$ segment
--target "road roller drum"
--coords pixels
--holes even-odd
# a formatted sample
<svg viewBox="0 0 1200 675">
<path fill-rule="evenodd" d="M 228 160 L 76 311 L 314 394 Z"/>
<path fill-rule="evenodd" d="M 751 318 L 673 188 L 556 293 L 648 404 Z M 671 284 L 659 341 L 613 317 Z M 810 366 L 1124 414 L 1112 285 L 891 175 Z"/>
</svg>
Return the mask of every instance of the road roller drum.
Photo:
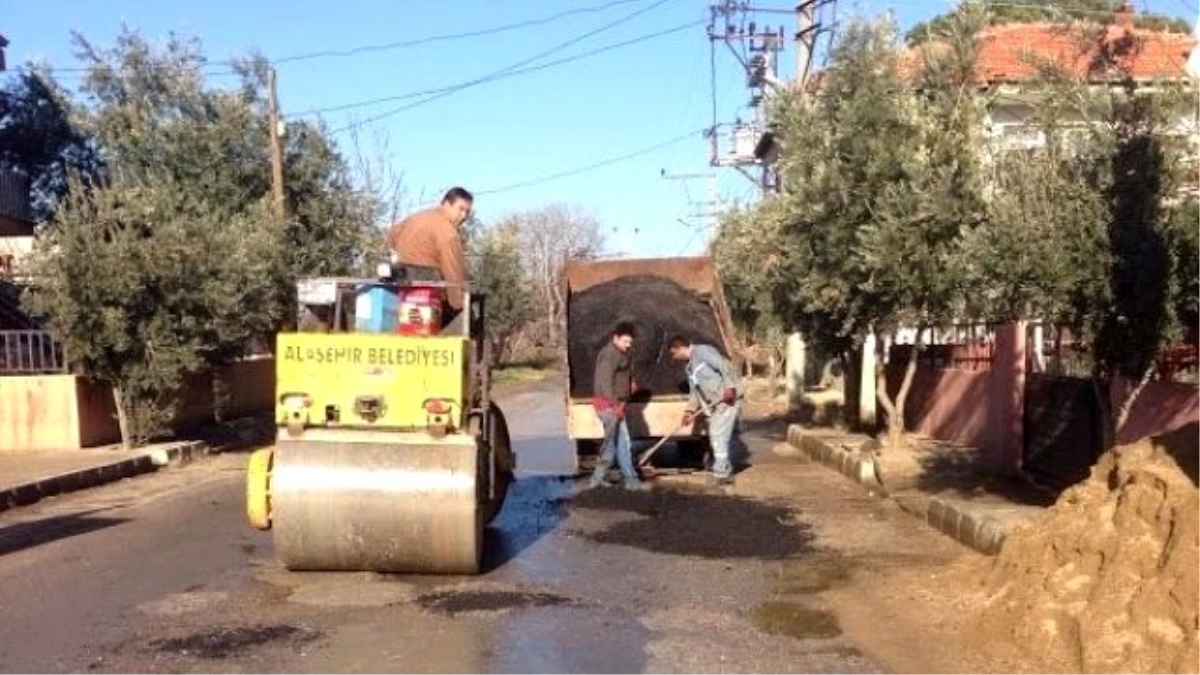
<svg viewBox="0 0 1200 675">
<path fill-rule="evenodd" d="M 477 497 L 479 455 L 473 439 L 465 437 L 462 442 L 434 445 L 303 441 L 282 442 L 276 447 L 272 477 L 272 522 L 276 552 L 285 566 L 293 570 L 370 570 L 374 571 L 476 574 L 480 560 L 485 505 Z"/>
</svg>

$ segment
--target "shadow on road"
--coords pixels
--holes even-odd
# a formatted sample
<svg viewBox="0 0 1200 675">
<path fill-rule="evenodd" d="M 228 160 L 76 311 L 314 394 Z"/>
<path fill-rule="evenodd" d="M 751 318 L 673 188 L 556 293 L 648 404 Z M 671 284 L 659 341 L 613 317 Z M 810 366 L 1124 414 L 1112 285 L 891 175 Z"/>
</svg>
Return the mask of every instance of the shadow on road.
<svg viewBox="0 0 1200 675">
<path fill-rule="evenodd" d="M 6 555 L 55 541 L 104 529 L 127 522 L 129 519 L 119 518 L 95 517 L 91 515 L 109 509 L 94 509 L 73 514 L 20 523 L 0 528 L 0 556 Z"/>
<path fill-rule="evenodd" d="M 528 476 L 512 482 L 502 510 L 485 531 L 485 549 L 483 561 L 483 572 L 490 572 L 503 566 L 556 527 L 566 515 L 566 504 L 571 488 L 571 480 L 565 477 L 553 476 Z"/>
<path fill-rule="evenodd" d="M 583 492 L 571 501 L 571 507 L 603 511 L 620 511 L 636 513 L 643 518 L 617 520 L 601 531 L 585 534 L 598 543 L 628 546 L 652 552 L 706 558 L 744 558 L 780 560 L 812 551 L 815 536 L 809 523 L 795 521 L 793 512 L 786 507 L 734 496 L 687 492 L 674 489 L 662 489 L 649 493 L 633 493 L 613 488 Z"/>
</svg>

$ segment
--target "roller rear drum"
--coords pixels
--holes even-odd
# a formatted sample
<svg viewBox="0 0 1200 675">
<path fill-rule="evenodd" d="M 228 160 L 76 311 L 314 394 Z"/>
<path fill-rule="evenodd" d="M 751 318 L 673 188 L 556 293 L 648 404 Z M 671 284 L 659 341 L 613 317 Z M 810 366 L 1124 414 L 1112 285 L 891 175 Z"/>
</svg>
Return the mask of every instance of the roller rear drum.
<svg viewBox="0 0 1200 675">
<path fill-rule="evenodd" d="M 276 552 L 285 566 L 292 570 L 368 570 L 384 572 L 476 574 L 479 570 L 483 544 L 482 527 L 494 510 L 478 494 L 486 455 L 470 437 L 428 443 L 392 442 L 281 441 L 274 451 L 271 484 L 271 514 Z"/>
</svg>

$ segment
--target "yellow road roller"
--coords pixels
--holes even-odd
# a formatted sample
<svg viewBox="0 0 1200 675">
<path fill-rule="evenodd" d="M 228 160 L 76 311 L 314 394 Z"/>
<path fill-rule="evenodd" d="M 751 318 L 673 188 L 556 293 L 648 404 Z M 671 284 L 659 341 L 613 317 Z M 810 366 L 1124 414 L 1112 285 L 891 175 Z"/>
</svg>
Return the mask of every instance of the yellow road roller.
<svg viewBox="0 0 1200 675">
<path fill-rule="evenodd" d="M 252 527 L 272 530 L 276 554 L 288 570 L 365 571 L 446 574 L 478 574 L 482 559 L 484 526 L 499 513 L 516 467 L 505 419 L 491 398 L 491 354 L 485 334 L 485 297 L 464 289 L 463 311 L 443 328 L 439 323 L 440 298 L 457 290 L 408 268 L 385 264 L 375 279 L 317 278 L 298 283 L 299 329 L 276 336 L 276 445 L 252 454 L 247 471 L 247 515 Z"/>
</svg>

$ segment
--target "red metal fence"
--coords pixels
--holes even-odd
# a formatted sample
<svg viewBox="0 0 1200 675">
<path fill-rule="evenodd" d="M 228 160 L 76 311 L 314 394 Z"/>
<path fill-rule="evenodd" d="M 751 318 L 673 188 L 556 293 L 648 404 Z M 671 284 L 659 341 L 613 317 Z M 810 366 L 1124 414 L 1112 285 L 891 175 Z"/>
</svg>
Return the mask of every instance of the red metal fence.
<svg viewBox="0 0 1200 675">
<path fill-rule="evenodd" d="M 979 371 L 990 370 L 995 357 L 995 326 L 991 324 L 957 324 L 943 330 L 930 331 L 924 336 L 927 343 L 922 348 L 918 357 L 918 365 L 927 368 Z M 913 344 L 892 344 L 888 352 L 889 363 L 900 364 L 907 362 Z"/>
</svg>

